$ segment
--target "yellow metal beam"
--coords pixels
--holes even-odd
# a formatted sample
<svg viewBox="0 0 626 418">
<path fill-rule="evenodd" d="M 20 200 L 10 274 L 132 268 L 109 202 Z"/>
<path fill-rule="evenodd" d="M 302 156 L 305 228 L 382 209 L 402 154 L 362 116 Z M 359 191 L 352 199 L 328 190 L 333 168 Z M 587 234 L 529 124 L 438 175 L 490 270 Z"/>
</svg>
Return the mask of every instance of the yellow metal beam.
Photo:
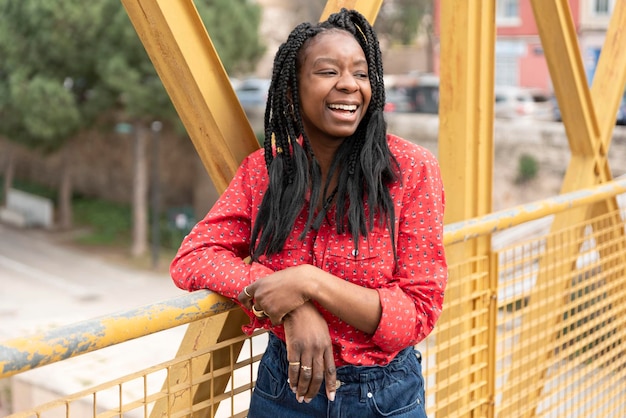
<svg viewBox="0 0 626 418">
<path fill-rule="evenodd" d="M 446 224 L 489 213 L 492 205 L 493 125 L 493 101 L 495 33 L 495 2 L 469 2 L 464 0 L 441 1 L 441 53 L 438 155 L 440 161 L 447 199 L 446 212 Z"/>
<path fill-rule="evenodd" d="M 228 77 L 192 0 L 121 0 L 176 109 L 218 192 L 222 192 L 226 188 L 244 157 L 260 147 L 233 90 Z"/>
<path fill-rule="evenodd" d="M 438 152 L 446 194 L 446 224 L 485 215 L 492 210 L 493 128 L 495 29 L 495 1 L 447 0 L 440 2 L 441 54 Z M 479 374 L 467 373 L 463 381 L 457 381 L 448 389 L 458 395 L 455 401 L 447 404 L 436 393 L 437 415 L 446 416 L 489 416 L 490 397 L 494 390 L 495 380 L 491 379 L 487 384 L 477 383 L 486 380 Z M 438 362 L 448 361 L 452 358 L 467 359 L 459 367 L 464 370 L 471 370 L 471 362 L 488 362 L 488 357 L 494 354 L 482 349 L 471 359 L 464 354 L 471 352 L 471 347 L 489 347 L 484 334 L 458 345 L 453 342 L 456 336 L 446 332 L 437 338 L 437 344 L 449 345 L 452 349 L 438 356 Z M 484 303 L 491 303 L 480 296 L 452 309 L 444 307 L 440 321 L 446 322 L 453 317 L 461 330 L 484 328 L 489 318 L 484 316 L 473 318 L 470 312 L 483 311 Z M 487 255 L 490 251 L 490 235 L 465 242 L 461 245 L 446 246 L 446 256 L 450 265 Z M 463 283 L 450 283 L 446 291 L 446 301 L 458 301 L 471 294 L 481 294 L 473 289 L 469 280 Z M 437 382 L 453 378 L 444 370 L 437 372 Z M 480 263 L 474 263 L 471 268 L 477 269 Z M 475 390 L 467 390 L 471 387 L 479 388 Z M 481 405 L 475 410 L 475 405 Z"/>
<path fill-rule="evenodd" d="M 607 155 L 615 124 L 615 116 L 623 93 L 626 88 L 626 32 L 623 27 L 626 20 L 626 5 L 624 1 L 615 2 L 613 13 L 606 35 L 605 40 L 595 73 L 591 90 L 591 94 L 596 112 L 602 143 L 602 147 L 599 152 L 602 156 Z"/>
<path fill-rule="evenodd" d="M 326 20 L 330 14 L 338 11 L 342 8 L 359 10 L 358 11 L 373 25 L 375 21 L 383 1 L 384 0 L 328 0 L 320 18 L 320 21 Z"/>
<path fill-rule="evenodd" d="M 586 207 L 599 201 L 611 199 L 620 194 L 626 193 L 626 179 L 619 179 L 606 183 L 574 191 L 544 199 L 538 202 L 533 202 L 498 211 L 479 217 L 446 225 L 443 243 L 447 246 L 467 242 L 482 235 L 500 231 L 538 219 L 576 208 Z"/>
<path fill-rule="evenodd" d="M 84 321 L 23 338 L 18 338 L 0 343 L 0 379 L 70 358 L 74 357 L 154 333 L 201 320 L 235 309 L 237 304 L 217 294 L 207 291 L 198 291 L 175 298 L 126 311 Z"/>
</svg>

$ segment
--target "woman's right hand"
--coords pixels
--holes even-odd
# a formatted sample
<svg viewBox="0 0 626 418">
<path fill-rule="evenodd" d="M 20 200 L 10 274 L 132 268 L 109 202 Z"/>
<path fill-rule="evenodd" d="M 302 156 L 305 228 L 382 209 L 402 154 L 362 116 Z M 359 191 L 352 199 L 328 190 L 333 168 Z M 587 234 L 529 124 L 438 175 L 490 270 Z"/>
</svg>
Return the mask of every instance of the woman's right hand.
<svg viewBox="0 0 626 418">
<path fill-rule="evenodd" d="M 306 302 L 285 316 L 284 325 L 287 353 L 289 363 L 288 374 L 291 389 L 294 391 L 299 402 L 310 402 L 317 394 L 324 379 L 326 384 L 326 393 L 329 400 L 334 401 L 336 389 L 336 369 L 334 361 L 332 346 L 327 323 L 321 314 L 311 302 Z"/>
</svg>

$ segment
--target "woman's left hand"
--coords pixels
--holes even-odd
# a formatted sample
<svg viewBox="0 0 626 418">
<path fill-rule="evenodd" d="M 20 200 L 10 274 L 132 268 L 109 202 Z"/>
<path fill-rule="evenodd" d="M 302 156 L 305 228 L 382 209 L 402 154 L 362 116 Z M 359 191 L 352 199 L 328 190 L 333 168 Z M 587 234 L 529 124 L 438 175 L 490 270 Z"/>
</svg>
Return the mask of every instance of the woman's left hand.
<svg viewBox="0 0 626 418">
<path fill-rule="evenodd" d="M 325 389 L 328 399 L 332 401 L 335 399 L 336 385 L 336 371 L 331 340 L 326 321 L 314 305 L 308 302 L 299 307 L 286 316 L 284 325 L 287 354 L 287 359 L 289 363 L 288 376 L 291 388 L 299 402 L 310 402 L 319 392 L 322 382 L 326 382 Z"/>
<path fill-rule="evenodd" d="M 311 278 L 309 268 L 316 268 L 308 265 L 302 265 L 278 271 L 260 279 L 246 287 L 238 296 L 239 302 L 248 309 L 253 311 L 259 317 L 267 316 L 274 325 L 281 324 L 286 315 L 309 300 L 303 289 L 309 282 Z"/>
</svg>

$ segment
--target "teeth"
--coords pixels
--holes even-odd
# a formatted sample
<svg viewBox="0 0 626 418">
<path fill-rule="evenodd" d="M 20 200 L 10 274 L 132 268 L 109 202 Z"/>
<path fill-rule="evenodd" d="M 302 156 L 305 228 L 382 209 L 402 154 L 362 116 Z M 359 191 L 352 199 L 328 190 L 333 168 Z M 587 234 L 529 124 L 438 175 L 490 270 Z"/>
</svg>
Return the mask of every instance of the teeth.
<svg viewBox="0 0 626 418">
<path fill-rule="evenodd" d="M 334 109 L 348 111 L 355 111 L 357 108 L 357 106 L 355 105 L 333 104 L 331 104 L 330 103 L 329 108 Z"/>
</svg>

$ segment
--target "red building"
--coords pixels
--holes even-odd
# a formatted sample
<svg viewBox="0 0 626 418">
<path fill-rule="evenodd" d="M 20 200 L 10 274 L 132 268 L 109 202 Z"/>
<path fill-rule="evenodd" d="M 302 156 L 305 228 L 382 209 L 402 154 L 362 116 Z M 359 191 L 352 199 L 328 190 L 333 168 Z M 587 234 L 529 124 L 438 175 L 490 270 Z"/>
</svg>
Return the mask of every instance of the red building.
<svg viewBox="0 0 626 418">
<path fill-rule="evenodd" d="M 530 0 L 489 0 L 496 2 L 496 25 L 497 33 L 495 49 L 495 84 L 542 88 L 548 90 L 553 89 Z M 584 62 L 589 78 L 592 78 L 595 67 L 614 5 L 615 0 L 569 0 L 573 24 L 577 34 Z M 434 0 L 434 36 L 438 41 L 440 31 L 439 22 L 440 0 Z M 435 63 L 439 62 L 439 50 L 435 47 Z"/>
</svg>

